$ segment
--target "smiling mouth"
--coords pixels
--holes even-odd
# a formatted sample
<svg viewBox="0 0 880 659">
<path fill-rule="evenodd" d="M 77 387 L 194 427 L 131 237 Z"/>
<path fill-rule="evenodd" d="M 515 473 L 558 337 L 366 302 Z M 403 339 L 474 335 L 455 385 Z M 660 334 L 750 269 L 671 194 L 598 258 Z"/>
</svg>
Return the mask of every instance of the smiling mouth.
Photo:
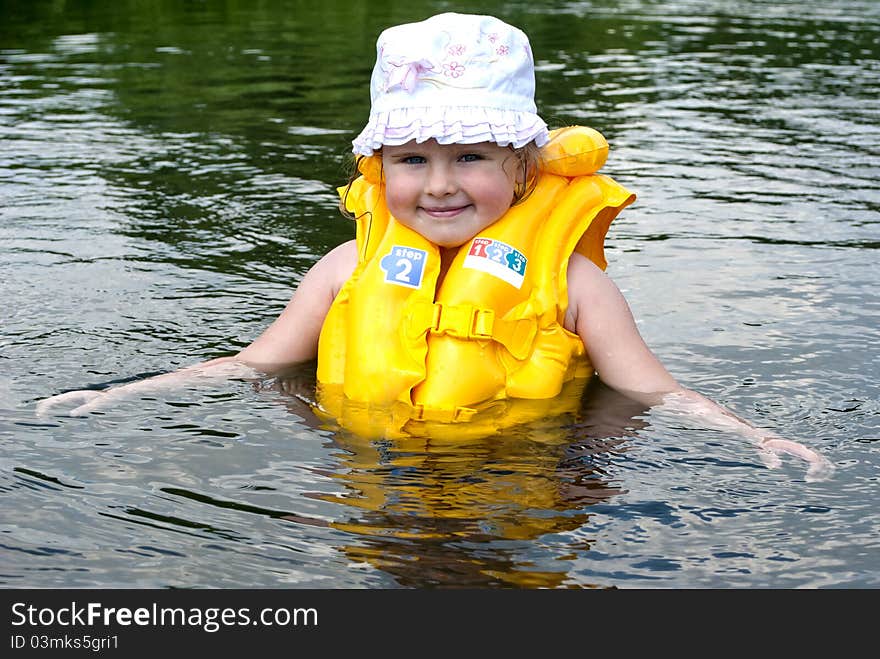
<svg viewBox="0 0 880 659">
<path fill-rule="evenodd" d="M 461 213 L 469 207 L 469 205 L 462 205 L 464 206 L 446 207 L 421 207 L 421 210 L 430 217 L 441 219 L 454 217 Z"/>
</svg>

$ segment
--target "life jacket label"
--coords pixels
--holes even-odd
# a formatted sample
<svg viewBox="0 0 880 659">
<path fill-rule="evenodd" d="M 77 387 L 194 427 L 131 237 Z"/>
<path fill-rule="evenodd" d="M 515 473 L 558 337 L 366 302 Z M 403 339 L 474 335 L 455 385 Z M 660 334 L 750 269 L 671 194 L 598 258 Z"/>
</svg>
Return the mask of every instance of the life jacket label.
<svg viewBox="0 0 880 659">
<path fill-rule="evenodd" d="M 417 289 L 421 287 L 427 255 L 427 251 L 411 247 L 394 245 L 388 254 L 381 258 L 380 266 L 385 273 L 385 282 L 401 286 Z"/>
<path fill-rule="evenodd" d="M 527 259 L 523 253 L 510 245 L 495 239 L 476 237 L 472 242 L 463 262 L 463 267 L 481 271 L 501 279 L 518 289 L 522 286 L 527 265 Z"/>
</svg>

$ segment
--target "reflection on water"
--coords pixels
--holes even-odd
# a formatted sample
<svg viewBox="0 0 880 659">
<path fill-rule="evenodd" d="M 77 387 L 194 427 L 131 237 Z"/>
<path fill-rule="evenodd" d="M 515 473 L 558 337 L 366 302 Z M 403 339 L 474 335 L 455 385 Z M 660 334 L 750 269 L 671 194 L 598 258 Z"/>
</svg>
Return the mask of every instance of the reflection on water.
<svg viewBox="0 0 880 659">
<path fill-rule="evenodd" d="M 35 419 L 33 402 L 54 393 L 134 379 L 237 350 L 255 337 L 282 309 L 298 279 L 321 254 L 351 236 L 352 227 L 337 211 L 334 189 L 346 176 L 348 142 L 365 120 L 375 35 L 388 24 L 422 18 L 442 4 L 235 2 L 166 3 L 0 0 L 0 364 L 0 480 L 5 512 L 0 527 L 4 585 L 47 587 L 450 587 L 475 586 L 630 587 L 875 587 L 880 524 L 875 509 L 880 419 L 877 269 L 880 151 L 880 3 L 825 0 L 793 3 L 581 0 L 574 2 L 442 3 L 443 9 L 498 12 L 530 33 L 538 69 L 538 104 L 551 125 L 584 122 L 606 134 L 613 148 L 605 170 L 640 195 L 608 232 L 609 273 L 624 291 L 649 343 L 681 380 L 769 428 L 821 450 L 839 466 L 831 483 L 807 484 L 797 463 L 769 472 L 742 439 L 702 428 L 659 409 L 645 410 L 594 382 L 576 413 L 527 424 L 489 438 L 366 440 L 340 430 L 313 413 L 314 368 L 309 364 L 283 379 L 190 388 L 138 399 L 85 418 Z"/>
<path fill-rule="evenodd" d="M 576 530 L 589 520 L 589 507 L 622 492 L 604 470 L 613 457 L 626 451 L 626 438 L 647 427 L 643 417 L 648 409 L 593 380 L 584 393 L 580 413 L 524 424 L 484 437 L 456 437 L 446 432 L 433 437 L 404 436 L 393 439 L 368 439 L 346 431 L 335 431 L 331 443 L 334 467 L 321 472 L 343 487 L 331 493 L 308 493 L 304 496 L 347 506 L 348 514 L 329 525 L 355 535 L 358 541 L 341 548 L 352 562 L 366 563 L 391 574 L 399 585 L 422 587 L 434 586 L 481 587 L 495 585 L 557 587 L 567 579 L 567 566 L 560 562 L 554 570 L 539 570 L 519 555 L 526 544 L 548 534 Z M 314 371 L 310 366 L 262 384 L 261 390 L 282 393 L 289 411 L 313 424 L 327 424 L 313 413 Z"/>
<path fill-rule="evenodd" d="M 603 471 L 603 462 L 625 447 L 623 437 L 634 428 L 645 425 L 631 417 L 646 410 L 598 384 L 588 392 L 585 420 L 552 418 L 509 430 L 502 436 L 456 439 L 405 438 L 373 441 L 342 432 L 333 439 L 340 468 L 333 476 L 346 487 L 341 499 L 358 510 L 352 518 L 334 523 L 334 527 L 365 537 L 360 543 L 343 548 L 352 560 L 365 561 L 394 575 L 400 585 L 477 587 L 495 585 L 556 587 L 567 577 L 564 565 L 553 571 L 536 569 L 517 555 L 519 546 L 548 534 L 574 530 L 589 520 L 588 507 L 620 492 Z"/>
</svg>

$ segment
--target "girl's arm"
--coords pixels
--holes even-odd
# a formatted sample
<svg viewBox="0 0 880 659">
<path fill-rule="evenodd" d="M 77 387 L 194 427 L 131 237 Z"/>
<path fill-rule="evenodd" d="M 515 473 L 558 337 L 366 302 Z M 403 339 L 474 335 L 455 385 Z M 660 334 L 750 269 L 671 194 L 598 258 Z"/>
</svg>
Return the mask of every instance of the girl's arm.
<svg viewBox="0 0 880 659">
<path fill-rule="evenodd" d="M 780 464 L 780 455 L 786 453 L 808 461 L 807 480 L 820 480 L 829 477 L 834 467 L 826 458 L 799 443 L 781 438 L 768 431 L 756 427 L 705 397 L 680 385 L 646 345 L 640 334 L 628 305 L 617 287 L 604 272 L 580 254 L 574 254 L 569 261 L 568 272 L 569 307 L 565 319 L 565 328 L 577 333 L 583 340 L 592 363 L 602 381 L 622 393 L 647 405 L 660 405 L 718 428 L 733 430 L 758 446 L 765 464 L 772 468 Z"/>
<path fill-rule="evenodd" d="M 82 415 L 126 397 L 206 380 L 255 377 L 260 373 L 270 375 L 276 373 L 293 364 L 313 359 L 317 353 L 318 338 L 325 317 L 334 298 L 355 267 L 358 258 L 354 240 L 339 246 L 320 259 L 305 275 L 280 316 L 253 342 L 236 355 L 215 359 L 143 380 L 104 390 L 79 390 L 57 395 L 40 401 L 36 407 L 36 414 L 45 417 L 54 406 L 72 403 L 78 405 L 68 413 L 72 416 Z"/>
<path fill-rule="evenodd" d="M 258 338 L 233 358 L 267 374 L 273 374 L 293 364 L 313 359 L 317 356 L 318 339 L 327 313 L 338 292 L 351 275 L 357 262 L 357 253 L 355 241 L 349 241 L 335 248 L 323 257 L 308 271 L 282 313 Z"/>
</svg>

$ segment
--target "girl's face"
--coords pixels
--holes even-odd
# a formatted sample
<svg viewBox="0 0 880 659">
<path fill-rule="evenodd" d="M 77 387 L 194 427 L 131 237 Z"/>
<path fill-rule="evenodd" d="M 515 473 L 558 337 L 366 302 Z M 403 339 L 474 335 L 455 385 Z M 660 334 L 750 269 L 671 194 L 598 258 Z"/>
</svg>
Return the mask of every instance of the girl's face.
<svg viewBox="0 0 880 659">
<path fill-rule="evenodd" d="M 459 247 L 502 216 L 512 205 L 516 180 L 517 161 L 511 149 L 491 143 L 441 145 L 432 139 L 421 144 L 411 141 L 401 146 L 383 146 L 382 159 L 386 188 L 386 198 L 389 211 L 401 223 L 441 247 Z"/>
</svg>

